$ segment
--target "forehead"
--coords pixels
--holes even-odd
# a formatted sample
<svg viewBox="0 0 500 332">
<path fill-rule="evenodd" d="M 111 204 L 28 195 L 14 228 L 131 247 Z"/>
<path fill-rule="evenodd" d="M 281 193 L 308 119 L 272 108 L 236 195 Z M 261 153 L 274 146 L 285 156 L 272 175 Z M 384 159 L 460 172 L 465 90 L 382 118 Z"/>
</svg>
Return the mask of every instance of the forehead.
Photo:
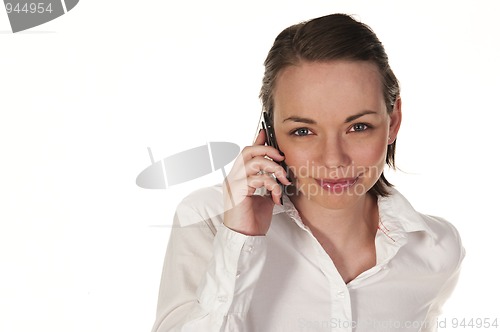
<svg viewBox="0 0 500 332">
<path fill-rule="evenodd" d="M 304 112 L 338 112 L 343 113 L 364 110 L 383 110 L 385 107 L 380 73 L 376 65 L 367 61 L 332 61 L 330 62 L 302 62 L 296 65 L 286 67 L 278 74 L 274 94 L 275 109 L 277 113 Z"/>
</svg>

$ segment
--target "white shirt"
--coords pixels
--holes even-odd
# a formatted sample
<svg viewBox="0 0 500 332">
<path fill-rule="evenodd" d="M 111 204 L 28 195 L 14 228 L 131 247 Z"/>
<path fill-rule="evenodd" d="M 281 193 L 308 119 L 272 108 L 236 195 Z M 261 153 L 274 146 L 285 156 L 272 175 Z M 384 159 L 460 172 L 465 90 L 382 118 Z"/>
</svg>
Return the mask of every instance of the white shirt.
<svg viewBox="0 0 500 332">
<path fill-rule="evenodd" d="M 273 332 L 354 331 L 358 332 L 433 331 L 441 308 L 456 284 L 464 252 L 458 232 L 452 225 L 443 219 L 417 213 L 405 198 L 395 189 L 390 189 L 391 196 L 378 198 L 380 221 L 375 240 L 376 252 L 376 265 L 345 284 L 331 259 L 301 219 L 291 201 L 285 196 L 283 206 L 275 206 L 270 229 L 265 236 L 248 236 L 232 231 L 223 225 L 221 185 L 198 191 L 188 196 L 177 209 L 165 260 L 160 289 L 156 322 L 153 328 L 154 332 L 186 331 L 201 332 L 218 331 Z"/>
</svg>

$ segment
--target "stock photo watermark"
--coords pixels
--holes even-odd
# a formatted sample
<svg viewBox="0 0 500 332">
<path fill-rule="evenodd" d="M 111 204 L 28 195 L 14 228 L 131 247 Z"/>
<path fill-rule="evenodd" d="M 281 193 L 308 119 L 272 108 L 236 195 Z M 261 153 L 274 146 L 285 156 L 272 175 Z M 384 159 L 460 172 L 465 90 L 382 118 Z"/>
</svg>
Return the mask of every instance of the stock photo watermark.
<svg viewBox="0 0 500 332">
<path fill-rule="evenodd" d="M 166 189 L 171 186 L 193 180 L 216 171 L 221 170 L 222 181 L 226 176 L 224 167 L 236 158 L 240 151 L 240 147 L 237 144 L 229 142 L 208 142 L 207 144 L 178 153 L 157 161 L 153 156 L 152 150 L 148 147 L 148 151 L 151 163 L 148 167 L 143 170 L 136 178 L 136 185 L 145 189 Z"/>
<path fill-rule="evenodd" d="M 405 330 L 410 329 L 416 329 L 420 330 L 435 326 L 439 329 L 444 329 L 448 328 L 464 330 L 476 329 L 498 329 L 500 324 L 496 317 L 447 317 L 442 317 L 433 322 L 413 320 L 399 320 L 395 319 L 385 320 L 374 320 L 370 319 L 353 321 L 348 321 L 335 318 L 323 321 L 316 321 L 299 318 L 297 322 L 302 331 L 316 331 L 318 328 L 323 329 L 354 328 L 379 330 L 388 329 L 392 330 L 397 329 Z"/>
<path fill-rule="evenodd" d="M 193 180 L 217 171 L 221 171 L 221 183 L 229 199 L 224 204 L 225 198 L 221 196 L 217 209 L 212 210 L 214 214 L 206 217 L 212 217 L 221 214 L 238 205 L 243 197 L 234 197 L 231 192 L 232 180 L 227 177 L 224 167 L 237 158 L 240 152 L 240 148 L 237 144 L 229 142 L 208 142 L 207 144 L 183 151 L 159 160 L 155 160 L 152 150 L 148 148 L 151 165 L 147 166 L 136 178 L 136 185 L 145 189 L 166 189 L 172 186 Z M 275 185 L 280 187 L 283 194 L 288 196 L 299 195 L 305 196 L 309 199 L 323 195 L 332 197 L 336 195 L 351 196 L 362 196 L 370 189 L 364 179 L 371 178 L 372 182 L 378 180 L 384 168 L 376 166 L 358 166 L 350 165 L 346 167 L 327 167 L 315 164 L 314 161 L 307 161 L 304 165 L 296 166 L 285 166 L 286 177 L 291 180 L 292 184 L 287 186 L 280 184 L 276 178 L 276 174 L 270 173 L 255 169 L 250 171 L 261 177 L 272 177 Z M 253 174 L 247 174 L 243 167 L 241 177 L 246 177 Z M 269 191 L 258 190 L 262 195 L 270 195 Z M 173 225 L 160 225 L 167 228 Z M 253 186 L 248 181 L 247 186 Z"/>
<path fill-rule="evenodd" d="M 53 20 L 65 14 L 74 8 L 78 4 L 79 0 L 45 0 L 41 1 L 25 0 L 4 0 L 5 9 L 7 13 L 11 28 L 13 33 L 20 32 L 43 24 Z"/>
</svg>

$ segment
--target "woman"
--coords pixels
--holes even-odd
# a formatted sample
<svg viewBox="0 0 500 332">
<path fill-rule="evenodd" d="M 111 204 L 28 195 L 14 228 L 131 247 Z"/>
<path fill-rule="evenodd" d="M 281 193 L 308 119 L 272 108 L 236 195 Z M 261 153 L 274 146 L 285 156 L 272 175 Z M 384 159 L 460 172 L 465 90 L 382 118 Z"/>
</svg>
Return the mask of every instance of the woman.
<svg viewBox="0 0 500 332">
<path fill-rule="evenodd" d="M 266 145 L 266 133 L 261 129 L 253 146 L 244 148 L 222 186 L 202 190 L 187 197 L 178 207 L 167 252 L 160 290 L 157 321 L 152 331 L 385 331 L 434 331 L 441 308 L 456 283 L 464 251 L 456 229 L 445 220 L 417 213 L 401 194 L 392 187 L 382 174 L 385 164 L 394 165 L 395 143 L 401 120 L 401 105 L 398 82 L 389 65 L 384 48 L 370 28 L 346 15 L 334 14 L 286 28 L 277 38 L 267 57 L 261 95 L 264 110 L 271 123 L 279 149 Z M 216 215 L 217 207 L 223 200 L 225 213 Z"/>
</svg>

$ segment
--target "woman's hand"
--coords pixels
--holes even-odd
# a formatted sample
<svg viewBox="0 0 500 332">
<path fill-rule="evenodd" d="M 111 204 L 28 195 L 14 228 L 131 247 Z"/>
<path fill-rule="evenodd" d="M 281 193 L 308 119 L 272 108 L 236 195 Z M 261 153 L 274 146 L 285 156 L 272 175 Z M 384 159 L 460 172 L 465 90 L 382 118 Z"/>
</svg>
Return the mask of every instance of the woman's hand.
<svg viewBox="0 0 500 332">
<path fill-rule="evenodd" d="M 224 192 L 224 224 L 229 228 L 237 232 L 252 236 L 265 235 L 270 226 L 274 204 L 280 204 L 282 189 L 272 174 L 284 185 L 291 184 L 287 177 L 286 171 L 277 163 L 285 159 L 276 148 L 265 146 L 265 131 L 261 129 L 253 146 L 246 146 L 236 160 L 223 185 Z M 255 191 L 263 186 L 270 194 L 265 196 L 254 195 Z"/>
</svg>

